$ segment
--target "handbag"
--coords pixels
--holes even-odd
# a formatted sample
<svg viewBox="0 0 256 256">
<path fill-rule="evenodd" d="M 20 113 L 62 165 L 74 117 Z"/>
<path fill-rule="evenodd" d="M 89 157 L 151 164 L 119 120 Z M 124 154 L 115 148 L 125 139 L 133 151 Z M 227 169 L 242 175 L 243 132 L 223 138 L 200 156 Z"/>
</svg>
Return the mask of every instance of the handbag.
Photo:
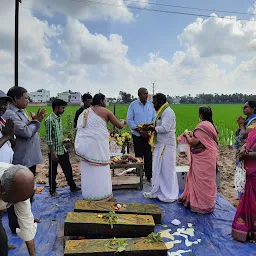
<svg viewBox="0 0 256 256">
<path fill-rule="evenodd" d="M 244 168 L 244 163 L 243 161 L 239 161 L 238 165 L 237 163 L 234 179 L 234 183 L 236 191 L 239 192 L 243 193 L 244 191 L 246 180 L 246 170 Z"/>
</svg>

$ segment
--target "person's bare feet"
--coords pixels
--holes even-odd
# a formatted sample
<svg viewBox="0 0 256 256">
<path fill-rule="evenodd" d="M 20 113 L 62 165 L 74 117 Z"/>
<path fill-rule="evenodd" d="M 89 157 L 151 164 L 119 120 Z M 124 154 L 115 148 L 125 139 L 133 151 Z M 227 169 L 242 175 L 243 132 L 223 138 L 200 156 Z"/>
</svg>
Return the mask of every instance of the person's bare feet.
<svg viewBox="0 0 256 256">
<path fill-rule="evenodd" d="M 12 244 L 8 244 L 8 250 L 12 250 L 16 249 L 16 245 Z"/>
</svg>

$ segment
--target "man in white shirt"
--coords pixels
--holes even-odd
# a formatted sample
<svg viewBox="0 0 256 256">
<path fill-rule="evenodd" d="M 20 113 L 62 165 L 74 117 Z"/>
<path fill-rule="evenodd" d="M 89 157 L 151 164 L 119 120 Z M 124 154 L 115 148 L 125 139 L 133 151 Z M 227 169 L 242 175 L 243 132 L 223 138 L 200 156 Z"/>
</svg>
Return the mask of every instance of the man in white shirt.
<svg viewBox="0 0 256 256">
<path fill-rule="evenodd" d="M 14 122 L 10 119 L 9 118 L 6 122 L 2 117 L 2 116 L 6 111 L 10 102 L 12 101 L 10 97 L 7 96 L 4 92 L 0 90 L 0 162 L 11 163 L 12 163 L 14 153 L 12 149 L 12 143 L 14 143 Z"/>
<path fill-rule="evenodd" d="M 30 256 L 35 256 L 36 254 L 34 244 L 34 239 L 36 232 L 37 226 L 34 222 L 34 217 L 31 211 L 31 206 L 29 198 L 31 197 L 34 192 L 34 176 L 28 168 L 24 166 L 18 165 L 12 165 L 5 163 L 0 162 L 0 211 L 5 209 L 12 205 L 14 205 L 15 212 L 18 220 L 19 226 L 16 231 L 18 236 L 25 241 L 27 246 L 28 250 Z M 0 220 L 0 256 L 8 256 L 8 249 L 7 236 L 5 231 L 3 227 L 1 217 Z"/>
</svg>

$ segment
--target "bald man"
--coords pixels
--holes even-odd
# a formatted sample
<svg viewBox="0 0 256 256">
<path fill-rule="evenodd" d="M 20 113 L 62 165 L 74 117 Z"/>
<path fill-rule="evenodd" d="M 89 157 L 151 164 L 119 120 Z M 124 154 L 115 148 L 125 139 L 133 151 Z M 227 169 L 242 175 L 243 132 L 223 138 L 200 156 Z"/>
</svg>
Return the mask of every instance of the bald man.
<svg viewBox="0 0 256 256">
<path fill-rule="evenodd" d="M 34 238 L 36 233 L 37 226 L 34 222 L 34 217 L 31 211 L 30 197 L 34 194 L 34 176 L 32 172 L 26 167 L 19 165 L 12 165 L 5 163 L 0 162 L 0 212 L 12 205 L 14 205 L 14 209 L 17 216 L 19 227 L 16 231 L 18 236 L 25 241 L 27 246 L 28 250 L 30 256 L 35 256 Z M 1 216 L 0 219 L 0 256 L 8 256 L 8 245 L 7 236 L 3 226 Z"/>
<path fill-rule="evenodd" d="M 149 133 L 144 131 L 140 128 L 137 127 L 141 124 L 153 124 L 156 114 L 155 110 L 152 103 L 148 101 L 148 92 L 146 88 L 140 88 L 138 91 L 138 99 L 132 102 L 129 107 L 127 114 L 127 122 L 131 129 L 133 139 L 135 155 L 136 157 L 140 157 L 144 159 L 144 166 L 146 178 L 150 183 L 152 176 L 152 156 L 151 147 L 148 142 L 149 138 Z"/>
</svg>

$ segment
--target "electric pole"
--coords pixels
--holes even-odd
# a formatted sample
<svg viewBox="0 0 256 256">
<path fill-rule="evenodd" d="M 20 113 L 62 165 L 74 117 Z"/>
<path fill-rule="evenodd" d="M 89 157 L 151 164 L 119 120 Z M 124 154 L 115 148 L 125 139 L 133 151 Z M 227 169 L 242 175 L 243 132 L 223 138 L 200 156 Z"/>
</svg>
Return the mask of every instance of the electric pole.
<svg viewBox="0 0 256 256">
<path fill-rule="evenodd" d="M 155 91 L 155 84 L 156 83 L 152 82 L 153 95 L 154 97 Z"/>
<path fill-rule="evenodd" d="M 19 51 L 18 45 L 19 41 L 19 5 L 21 2 L 21 0 L 15 0 L 15 73 L 14 78 L 15 82 L 15 86 L 18 86 L 18 71 Z"/>
</svg>

